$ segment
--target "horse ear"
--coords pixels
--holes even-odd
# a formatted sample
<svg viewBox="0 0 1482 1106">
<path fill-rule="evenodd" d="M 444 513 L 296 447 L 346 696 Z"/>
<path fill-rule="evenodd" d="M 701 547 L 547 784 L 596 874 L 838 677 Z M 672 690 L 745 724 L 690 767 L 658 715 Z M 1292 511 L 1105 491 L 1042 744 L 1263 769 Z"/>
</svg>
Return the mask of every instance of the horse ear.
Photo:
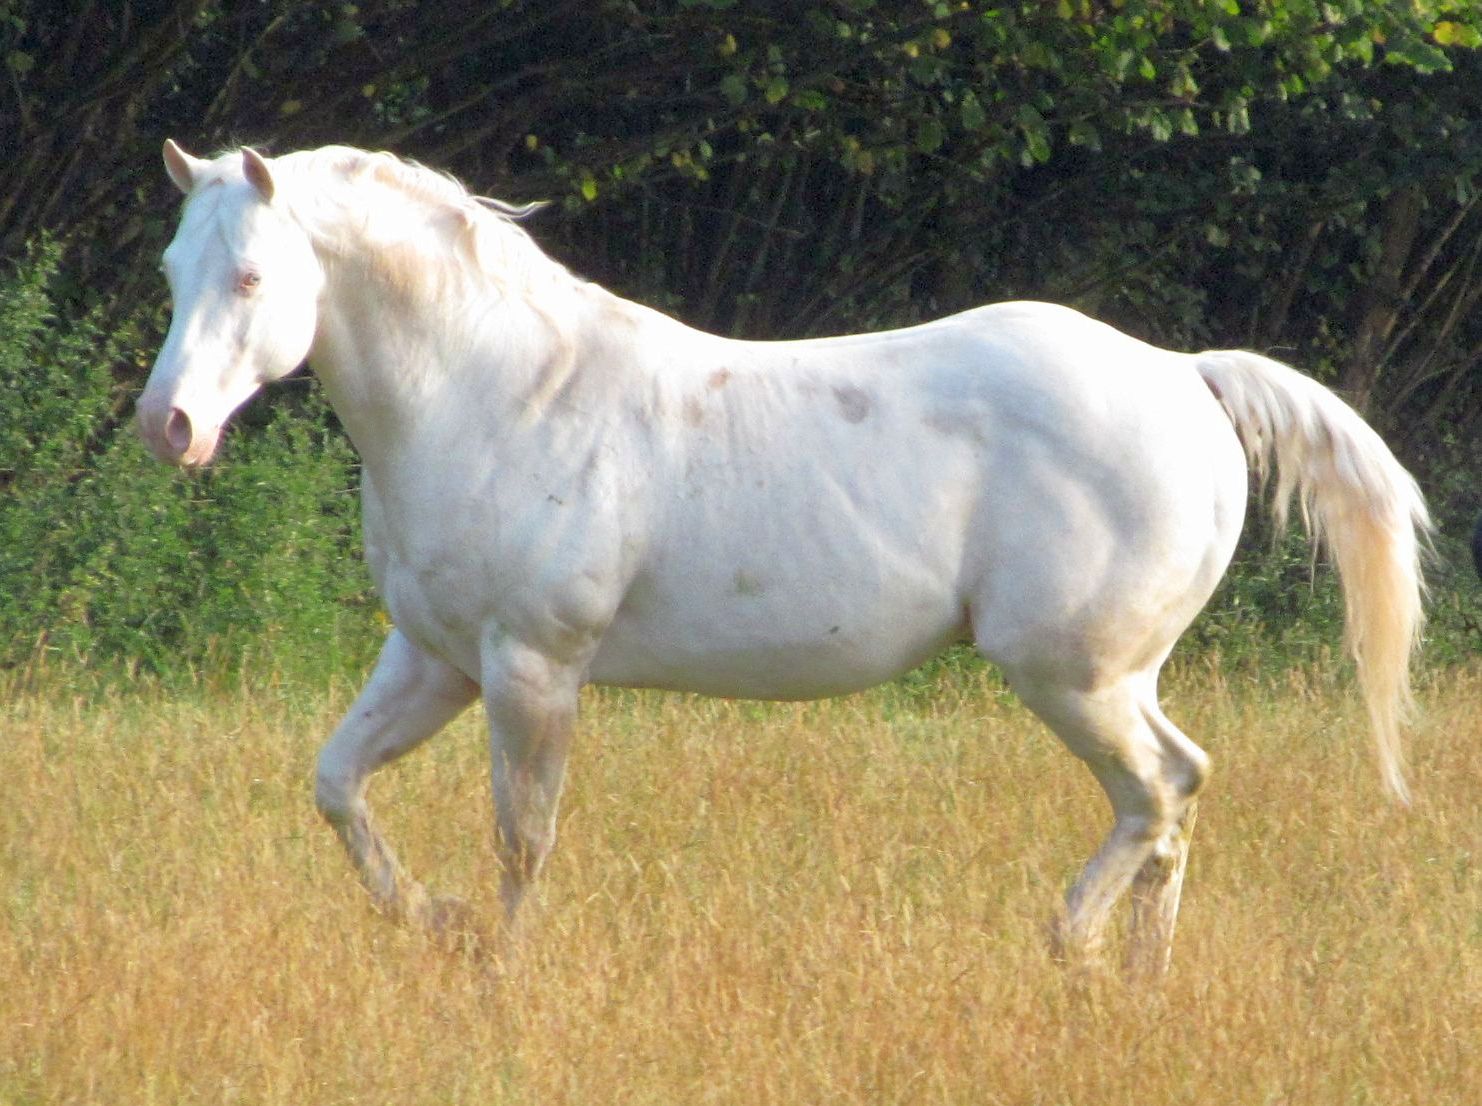
<svg viewBox="0 0 1482 1106">
<path fill-rule="evenodd" d="M 258 192 L 264 201 L 271 201 L 275 192 L 275 185 L 272 173 L 266 159 L 255 150 L 244 146 L 242 150 L 244 176 Z"/>
<path fill-rule="evenodd" d="M 163 148 L 163 159 L 169 177 L 181 192 L 189 194 L 206 163 L 201 159 L 196 158 L 185 151 L 171 139 L 166 139 Z"/>
</svg>

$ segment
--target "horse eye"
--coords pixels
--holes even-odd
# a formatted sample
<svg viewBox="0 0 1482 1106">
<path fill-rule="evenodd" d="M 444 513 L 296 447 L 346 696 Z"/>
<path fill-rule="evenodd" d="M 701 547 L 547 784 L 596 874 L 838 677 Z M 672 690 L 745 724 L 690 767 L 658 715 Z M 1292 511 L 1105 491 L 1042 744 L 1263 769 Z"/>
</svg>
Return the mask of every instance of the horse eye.
<svg viewBox="0 0 1482 1106">
<path fill-rule="evenodd" d="M 248 270 L 241 274 L 238 281 L 237 288 L 239 293 L 248 293 L 256 289 L 261 284 L 261 274 L 255 270 Z"/>
</svg>

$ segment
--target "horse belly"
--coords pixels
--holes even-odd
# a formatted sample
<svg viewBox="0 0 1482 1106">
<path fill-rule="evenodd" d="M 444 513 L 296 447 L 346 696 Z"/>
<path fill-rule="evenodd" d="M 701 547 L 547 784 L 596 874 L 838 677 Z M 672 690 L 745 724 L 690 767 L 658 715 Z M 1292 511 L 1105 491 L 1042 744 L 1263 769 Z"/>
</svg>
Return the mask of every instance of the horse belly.
<svg viewBox="0 0 1482 1106">
<path fill-rule="evenodd" d="M 651 687 L 730 697 L 766 699 L 810 699 L 846 693 L 881 683 L 917 665 L 967 633 L 966 611 L 952 583 L 923 573 L 910 578 L 864 580 L 837 575 L 734 569 L 722 580 L 707 572 L 697 580 L 672 583 L 623 606 L 607 631 L 590 669 L 591 682 L 621 686 Z"/>
</svg>

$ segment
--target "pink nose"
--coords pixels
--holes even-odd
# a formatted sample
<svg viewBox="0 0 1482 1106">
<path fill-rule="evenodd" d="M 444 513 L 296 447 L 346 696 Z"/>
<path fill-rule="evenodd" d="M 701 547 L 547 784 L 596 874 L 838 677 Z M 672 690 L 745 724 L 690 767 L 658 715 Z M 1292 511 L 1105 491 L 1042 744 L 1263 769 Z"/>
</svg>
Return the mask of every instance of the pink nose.
<svg viewBox="0 0 1482 1106">
<path fill-rule="evenodd" d="M 192 424 L 189 415 L 178 407 L 171 407 L 164 425 L 163 432 L 164 441 L 173 455 L 178 458 L 183 456 L 191 446 L 194 436 Z"/>
<path fill-rule="evenodd" d="M 155 405 L 147 396 L 138 403 L 139 431 L 145 442 L 157 459 L 173 464 L 194 467 L 207 463 L 214 454 L 219 439 L 219 428 L 200 429 L 184 408 L 172 405 L 165 409 Z"/>
</svg>

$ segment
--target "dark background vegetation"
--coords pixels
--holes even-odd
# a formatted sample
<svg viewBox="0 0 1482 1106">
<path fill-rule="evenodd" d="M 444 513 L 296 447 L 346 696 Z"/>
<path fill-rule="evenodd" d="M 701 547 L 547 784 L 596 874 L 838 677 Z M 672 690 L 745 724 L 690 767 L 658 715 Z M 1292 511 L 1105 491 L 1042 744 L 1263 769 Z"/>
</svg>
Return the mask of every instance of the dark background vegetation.
<svg viewBox="0 0 1482 1106">
<path fill-rule="evenodd" d="M 231 669 L 259 657 L 316 670 L 363 659 L 377 616 L 358 558 L 354 458 L 306 378 L 281 386 L 243 413 L 221 463 L 193 478 L 151 465 L 133 441 L 128 419 L 166 319 L 156 257 L 172 230 L 177 201 L 158 163 L 166 135 L 200 155 L 248 141 L 274 153 L 334 141 L 385 149 L 452 171 L 486 195 L 555 201 L 530 227 L 573 270 L 700 326 L 752 338 L 792 337 L 900 325 L 994 299 L 1037 297 L 1075 304 L 1145 339 L 1180 348 L 1251 346 L 1311 371 L 1360 406 L 1423 481 L 1441 524 L 1430 657 L 1448 661 L 1480 647 L 1482 606 L 1461 542 L 1482 501 L 1482 190 L 1482 15 L 1475 0 L 1027 0 L 1005 4 L 916 0 L 484 0 L 0 2 L 0 665 L 74 662 L 167 672 Z M 1228 585 L 1190 638 L 1190 648 L 1285 663 L 1333 645 L 1339 613 L 1327 577 L 1312 585 L 1301 541 L 1277 542 L 1256 522 Z"/>
</svg>

